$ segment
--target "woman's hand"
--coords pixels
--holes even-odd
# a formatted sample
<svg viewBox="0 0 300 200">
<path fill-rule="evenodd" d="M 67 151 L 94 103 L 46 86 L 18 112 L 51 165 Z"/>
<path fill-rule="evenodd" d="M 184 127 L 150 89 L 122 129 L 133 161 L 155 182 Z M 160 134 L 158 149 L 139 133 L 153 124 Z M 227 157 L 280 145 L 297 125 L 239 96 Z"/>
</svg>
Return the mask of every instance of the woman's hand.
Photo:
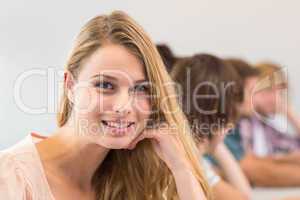
<svg viewBox="0 0 300 200">
<path fill-rule="evenodd" d="M 134 149 L 137 143 L 142 140 L 148 138 L 150 139 L 156 152 L 160 158 L 164 161 L 171 171 L 174 177 L 178 193 L 179 199 L 184 200 L 202 200 L 206 199 L 202 189 L 198 181 L 194 175 L 191 169 L 191 165 L 186 155 L 185 150 L 182 143 L 180 139 L 177 131 L 166 124 L 161 124 L 158 128 L 145 130 L 142 134 L 131 143 L 129 149 Z"/>
<path fill-rule="evenodd" d="M 158 156 L 164 161 L 171 171 L 174 177 L 179 198 L 182 200 L 205 200 L 206 198 L 202 189 L 198 181 L 194 175 L 191 169 L 191 165 L 186 155 L 185 150 L 176 130 L 173 129 L 166 124 L 162 124 L 158 128 L 149 130 L 145 130 L 142 134 L 131 143 L 129 149 L 133 149 L 139 141 L 148 138 L 150 139 Z"/>
<path fill-rule="evenodd" d="M 149 129 L 145 130 L 142 134 L 133 141 L 129 147 L 129 149 L 134 149 L 137 143 L 142 140 L 147 138 L 151 139 L 151 141 L 155 150 L 158 155 L 166 164 L 173 173 L 178 170 L 183 170 L 190 169 L 190 164 L 188 160 L 183 146 L 181 141 L 178 136 L 178 132 L 166 124 L 164 123 L 159 126 L 158 128 L 154 129 Z"/>
</svg>

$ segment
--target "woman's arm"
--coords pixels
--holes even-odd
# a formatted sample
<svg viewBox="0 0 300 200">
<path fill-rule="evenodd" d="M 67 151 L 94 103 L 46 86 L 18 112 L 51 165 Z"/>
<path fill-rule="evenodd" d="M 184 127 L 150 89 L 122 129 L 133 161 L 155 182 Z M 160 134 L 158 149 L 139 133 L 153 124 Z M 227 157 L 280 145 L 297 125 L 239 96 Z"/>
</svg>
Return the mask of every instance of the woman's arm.
<svg viewBox="0 0 300 200">
<path fill-rule="evenodd" d="M 199 181 L 192 170 L 192 166 L 187 157 L 186 152 L 183 146 L 182 142 L 176 133 L 170 132 L 163 128 L 162 130 L 158 129 L 146 130 L 130 145 L 129 149 L 135 148 L 136 144 L 140 141 L 147 138 L 150 139 L 157 154 L 165 163 L 173 174 L 175 181 L 178 194 L 180 200 L 206 200 L 204 192 Z"/>
<path fill-rule="evenodd" d="M 172 171 L 176 184 L 177 191 L 179 196 L 181 200 L 204 200 L 206 199 L 197 179 L 195 177 L 193 173 L 187 168 L 183 169 L 181 169 L 175 170 L 177 169 L 172 170 Z"/>
<path fill-rule="evenodd" d="M 245 195 L 244 195 L 239 191 L 226 182 L 222 180 L 220 180 L 216 185 L 212 186 L 212 188 L 213 200 L 221 200 L 225 199 L 242 200 L 251 199 Z"/>
<path fill-rule="evenodd" d="M 28 188 L 25 180 L 23 171 L 16 161 L 17 159 L 12 152 L 6 152 L 0 151 L 0 195 L 1 199 L 9 200 L 22 199 L 30 200 L 31 195 Z"/>
<path fill-rule="evenodd" d="M 224 144 L 225 143 L 220 143 L 216 148 L 212 155 L 216 159 L 220 166 L 221 170 L 222 170 L 225 177 L 232 186 L 233 186 L 250 199 L 251 193 L 251 188 L 249 183 L 246 177 L 242 171 L 239 165 L 235 160 L 231 153 L 230 152 Z"/>
</svg>

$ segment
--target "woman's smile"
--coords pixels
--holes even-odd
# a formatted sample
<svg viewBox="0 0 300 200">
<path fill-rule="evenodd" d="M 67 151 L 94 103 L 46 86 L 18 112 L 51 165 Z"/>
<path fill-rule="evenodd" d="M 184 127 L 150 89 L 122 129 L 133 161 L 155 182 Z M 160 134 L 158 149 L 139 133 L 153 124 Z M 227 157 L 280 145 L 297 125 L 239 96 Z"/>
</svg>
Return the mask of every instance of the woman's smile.
<svg viewBox="0 0 300 200">
<path fill-rule="evenodd" d="M 104 129 L 104 132 L 109 134 L 113 136 L 122 136 L 126 135 L 126 134 L 134 131 L 135 129 L 135 122 L 127 121 L 117 120 L 113 121 L 109 120 L 101 120 L 101 123 Z"/>
</svg>

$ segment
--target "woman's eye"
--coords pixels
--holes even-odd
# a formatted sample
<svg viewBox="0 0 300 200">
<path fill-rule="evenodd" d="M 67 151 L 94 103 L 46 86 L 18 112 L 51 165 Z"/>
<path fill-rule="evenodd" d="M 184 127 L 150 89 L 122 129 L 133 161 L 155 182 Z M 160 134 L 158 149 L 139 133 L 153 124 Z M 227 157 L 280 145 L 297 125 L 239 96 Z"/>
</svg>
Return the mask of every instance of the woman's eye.
<svg viewBox="0 0 300 200">
<path fill-rule="evenodd" d="M 140 92 L 147 93 L 149 92 L 149 86 L 147 85 L 137 85 L 134 87 L 134 91 L 136 92 Z"/>
<path fill-rule="evenodd" d="M 109 90 L 113 89 L 113 84 L 112 84 L 109 82 L 97 82 L 95 85 L 95 87 L 103 89 Z"/>
</svg>

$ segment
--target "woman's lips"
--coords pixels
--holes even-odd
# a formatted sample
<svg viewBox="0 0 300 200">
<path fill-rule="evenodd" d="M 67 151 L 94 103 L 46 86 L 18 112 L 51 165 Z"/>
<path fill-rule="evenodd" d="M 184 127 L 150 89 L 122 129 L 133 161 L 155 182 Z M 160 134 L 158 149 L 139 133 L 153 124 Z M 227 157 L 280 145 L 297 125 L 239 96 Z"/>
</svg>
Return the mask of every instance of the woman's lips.
<svg viewBox="0 0 300 200">
<path fill-rule="evenodd" d="M 110 134 L 114 136 L 121 136 L 125 135 L 127 132 L 132 131 L 135 124 L 134 122 L 116 121 L 109 121 L 103 120 L 101 121 L 104 126 L 105 132 Z"/>
</svg>

